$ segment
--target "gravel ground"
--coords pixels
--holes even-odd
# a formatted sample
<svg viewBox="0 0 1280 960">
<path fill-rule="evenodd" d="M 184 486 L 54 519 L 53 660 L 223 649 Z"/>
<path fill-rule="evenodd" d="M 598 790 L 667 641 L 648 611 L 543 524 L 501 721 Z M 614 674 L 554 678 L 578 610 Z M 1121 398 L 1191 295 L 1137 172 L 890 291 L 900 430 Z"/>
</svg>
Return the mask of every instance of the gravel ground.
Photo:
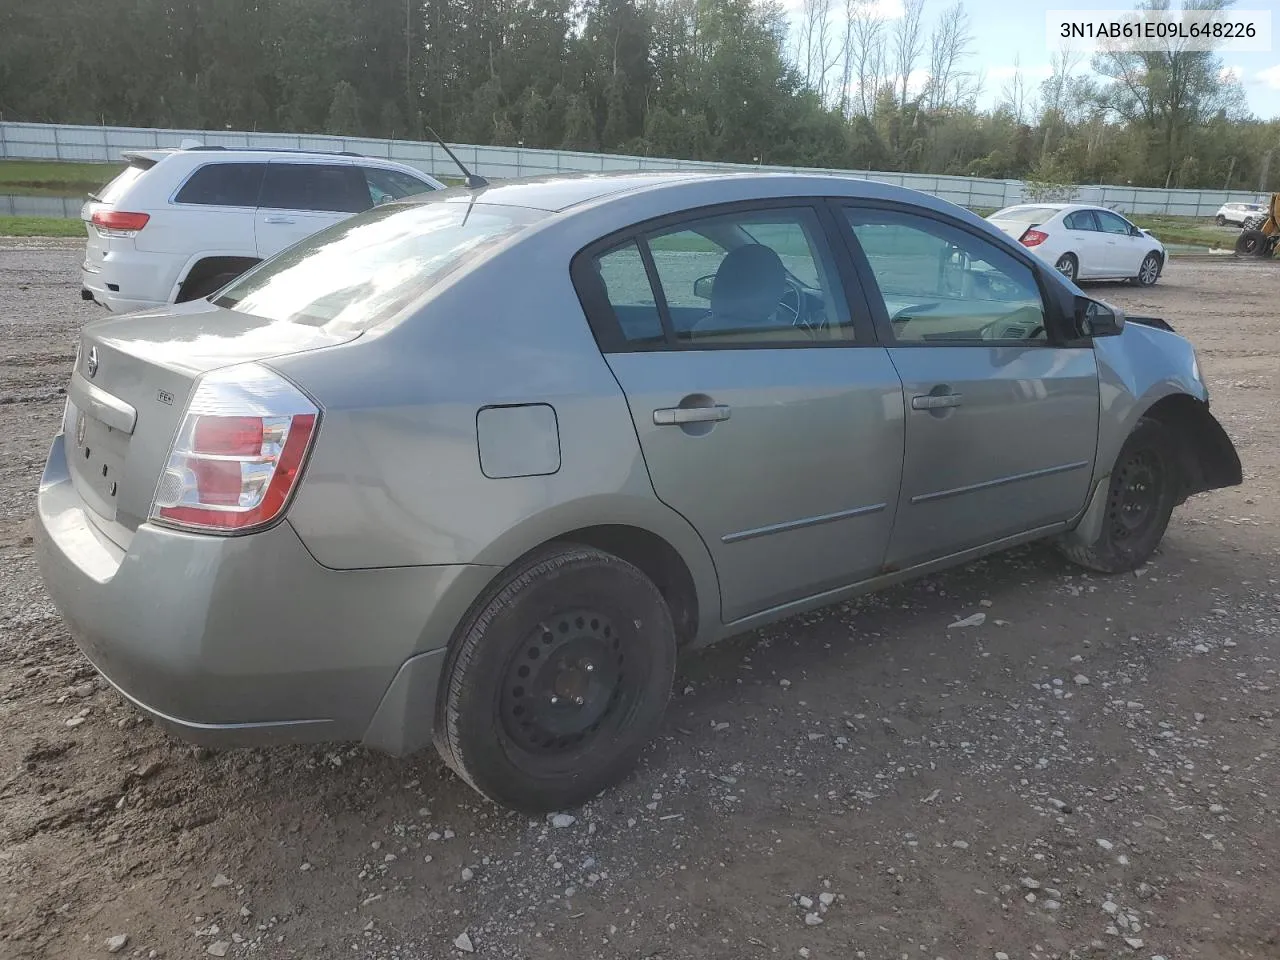
<svg viewBox="0 0 1280 960">
<path fill-rule="evenodd" d="M 139 716 L 80 659 L 42 589 L 29 546 L 33 492 L 60 412 L 77 326 L 99 314 L 77 300 L 78 245 L 0 243 L 0 452 L 0 957 L 264 957 L 275 958 L 614 957 L 821 958 L 1280 957 L 1280 747 L 1276 746 L 1280 613 L 1277 455 L 1280 270 L 1266 264 L 1176 262 L 1154 290 L 1101 286 L 1095 292 L 1136 312 L 1162 314 L 1196 342 L 1219 414 L 1245 460 L 1246 486 L 1198 497 L 1177 511 L 1161 553 L 1136 576 L 1090 578 L 1036 546 L 734 639 L 684 662 L 664 733 L 627 783 L 553 823 L 505 813 L 479 800 L 429 754 L 402 763 L 349 746 L 208 753 L 176 742 Z M 982 626 L 947 626 L 981 611 Z"/>
</svg>

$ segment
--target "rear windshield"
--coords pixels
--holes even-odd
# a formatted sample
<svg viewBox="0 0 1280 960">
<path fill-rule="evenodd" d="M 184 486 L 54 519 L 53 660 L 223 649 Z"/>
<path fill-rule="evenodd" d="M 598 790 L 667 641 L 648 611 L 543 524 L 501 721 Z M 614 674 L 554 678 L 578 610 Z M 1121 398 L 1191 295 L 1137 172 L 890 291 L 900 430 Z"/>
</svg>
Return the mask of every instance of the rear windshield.
<svg viewBox="0 0 1280 960">
<path fill-rule="evenodd" d="M 325 229 L 271 259 L 233 283 L 214 301 L 220 306 L 264 318 L 328 327 L 338 331 L 364 330 L 393 315 L 450 272 L 547 214 L 523 208 L 453 202 L 384 205 Z"/>
<path fill-rule="evenodd" d="M 1017 207 L 1003 210 L 991 215 L 990 220 L 1032 224 L 1041 223 L 1055 215 L 1058 211 L 1054 208 L 1042 207 Z"/>
<path fill-rule="evenodd" d="M 109 182 L 106 186 L 92 194 L 96 199 L 104 203 L 113 203 L 120 198 L 127 189 L 153 164 L 131 163 L 128 167 Z"/>
</svg>

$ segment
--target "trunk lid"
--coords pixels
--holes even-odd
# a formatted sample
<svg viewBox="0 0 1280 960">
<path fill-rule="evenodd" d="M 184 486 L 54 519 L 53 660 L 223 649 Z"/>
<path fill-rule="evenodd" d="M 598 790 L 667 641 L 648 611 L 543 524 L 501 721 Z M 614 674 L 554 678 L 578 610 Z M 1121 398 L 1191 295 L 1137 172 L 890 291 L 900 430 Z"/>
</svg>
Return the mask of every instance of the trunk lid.
<svg viewBox="0 0 1280 960">
<path fill-rule="evenodd" d="M 1027 222 L 1007 220 L 991 220 L 990 223 L 1015 240 L 1019 239 L 1028 229 L 1036 228 L 1040 225 L 1040 221 L 1031 222 Z"/>
<path fill-rule="evenodd" d="M 126 548 L 134 530 L 145 519 L 196 378 L 208 370 L 349 342 L 360 335 L 360 331 L 336 332 L 318 326 L 270 320 L 217 307 L 205 300 L 90 323 L 82 329 L 63 425 L 67 457 L 73 483 L 96 525 L 117 544 Z"/>
</svg>

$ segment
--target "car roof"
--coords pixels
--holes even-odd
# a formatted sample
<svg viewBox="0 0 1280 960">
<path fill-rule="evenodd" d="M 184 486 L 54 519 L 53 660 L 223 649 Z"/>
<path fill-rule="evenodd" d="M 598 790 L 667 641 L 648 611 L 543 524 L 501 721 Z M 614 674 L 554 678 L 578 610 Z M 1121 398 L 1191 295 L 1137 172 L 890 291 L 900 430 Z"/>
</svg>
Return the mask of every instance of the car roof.
<svg viewBox="0 0 1280 960">
<path fill-rule="evenodd" d="M 412 167 L 407 163 L 384 157 L 371 156 L 351 151 L 327 151 L 277 148 L 228 147 L 217 145 L 198 145 L 182 147 L 126 150 L 122 154 L 123 159 L 141 158 L 155 163 L 170 157 L 180 156 L 197 158 L 201 163 L 216 162 L 242 162 L 246 160 L 268 161 L 275 158 L 296 159 L 310 158 L 323 159 L 343 158 L 379 164 Z"/>
<path fill-rule="evenodd" d="M 742 171 L 708 171 L 688 170 L 606 173 L 568 173 L 499 181 L 477 189 L 457 187 L 419 198 L 407 198 L 404 203 L 429 202 L 476 203 L 522 207 L 556 213 L 595 203 L 645 195 L 679 193 L 687 196 L 698 193 L 700 184 L 707 186 L 708 203 L 718 202 L 713 188 L 729 183 L 737 184 L 736 199 L 750 199 L 746 195 L 758 191 L 759 199 L 783 197 L 827 197 L 888 200 L 955 212 L 956 205 L 931 195 L 880 181 L 843 174 Z"/>
</svg>

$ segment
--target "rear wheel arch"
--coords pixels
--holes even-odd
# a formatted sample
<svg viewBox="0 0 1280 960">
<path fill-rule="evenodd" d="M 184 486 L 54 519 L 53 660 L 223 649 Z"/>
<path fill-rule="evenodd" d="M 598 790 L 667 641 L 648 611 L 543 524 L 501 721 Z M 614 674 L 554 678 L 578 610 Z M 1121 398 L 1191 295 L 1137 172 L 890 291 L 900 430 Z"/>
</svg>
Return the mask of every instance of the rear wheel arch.
<svg viewBox="0 0 1280 960">
<path fill-rule="evenodd" d="M 191 267 L 179 285 L 175 302 L 185 302 L 205 296 L 262 261 L 256 257 L 226 256 L 211 256 L 199 259 Z"/>
<path fill-rule="evenodd" d="M 693 558 L 693 563 L 667 538 L 645 527 L 630 523 L 597 523 L 590 525 L 569 528 L 542 536 L 534 543 L 520 550 L 518 555 L 508 563 L 492 564 L 502 568 L 472 604 L 473 609 L 482 606 L 512 573 L 528 565 L 530 559 L 548 550 L 573 545 L 592 547 L 625 561 L 638 569 L 655 584 L 670 610 L 680 646 L 685 647 L 693 643 L 708 625 L 705 620 L 709 613 L 719 610 L 718 596 L 707 596 L 710 585 L 705 582 L 707 571 L 699 568 L 698 558 Z"/>
</svg>

